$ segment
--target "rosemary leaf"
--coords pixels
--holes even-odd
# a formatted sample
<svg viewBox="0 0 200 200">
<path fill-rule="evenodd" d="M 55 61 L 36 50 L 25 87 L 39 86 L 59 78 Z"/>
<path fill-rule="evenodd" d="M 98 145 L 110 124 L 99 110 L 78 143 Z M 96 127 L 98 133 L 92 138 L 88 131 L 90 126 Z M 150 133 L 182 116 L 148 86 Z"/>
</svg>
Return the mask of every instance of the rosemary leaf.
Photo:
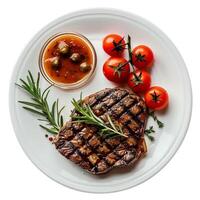
<svg viewBox="0 0 200 200">
<path fill-rule="evenodd" d="M 44 96 L 47 91 L 49 91 L 49 89 L 53 86 L 51 85 L 47 87 L 43 92 L 41 97 L 42 97 L 43 100 L 44 98 Z"/>
<path fill-rule="evenodd" d="M 39 126 L 48 132 L 52 134 L 57 134 L 58 133 L 57 130 L 54 130 L 46 127 L 42 125 L 39 125 Z"/>
<path fill-rule="evenodd" d="M 60 124 L 59 112 L 58 105 L 58 98 L 56 101 L 56 106 L 57 120 L 57 124 Z"/>
<path fill-rule="evenodd" d="M 107 118 L 112 128 L 116 131 L 117 131 L 117 130 L 111 119 L 109 115 L 107 115 Z"/>
<path fill-rule="evenodd" d="M 59 111 L 57 108 L 58 116 L 58 118 L 61 114 L 61 113 L 65 107 L 64 105 Z M 57 104 L 58 106 L 58 103 Z"/>
<path fill-rule="evenodd" d="M 28 75 L 27 78 L 28 84 L 31 90 L 33 90 L 33 87 L 31 80 Z M 33 92 L 34 92 L 35 91 L 33 91 Z"/>
<path fill-rule="evenodd" d="M 39 86 L 40 78 L 40 73 L 38 71 L 38 74 L 36 86 L 37 90 L 40 90 Z"/>
<path fill-rule="evenodd" d="M 37 109 L 40 109 L 41 107 L 42 106 L 36 103 L 29 102 L 23 101 L 17 101 L 20 103 L 26 105 L 31 106 Z"/>
<path fill-rule="evenodd" d="M 47 104 L 48 106 L 47 99 L 50 92 L 50 91 L 49 89 L 46 93 L 46 96 L 45 94 L 44 100 Z"/>
<path fill-rule="evenodd" d="M 38 119 L 38 121 L 48 122 L 48 120 L 46 119 Z"/>
<path fill-rule="evenodd" d="M 41 103 L 40 99 L 32 97 L 31 99 L 35 102 L 39 104 L 41 104 Z"/>
<path fill-rule="evenodd" d="M 35 87 L 35 82 L 31 73 L 29 69 L 28 72 L 28 73 L 31 80 L 32 86 Z"/>
<path fill-rule="evenodd" d="M 28 107 L 23 106 L 24 109 L 36 114 L 43 116 L 45 115 L 43 113 Z"/>
<path fill-rule="evenodd" d="M 55 111 L 56 101 L 55 101 L 52 106 L 52 108 L 51 112 L 52 118 L 55 118 Z"/>
</svg>

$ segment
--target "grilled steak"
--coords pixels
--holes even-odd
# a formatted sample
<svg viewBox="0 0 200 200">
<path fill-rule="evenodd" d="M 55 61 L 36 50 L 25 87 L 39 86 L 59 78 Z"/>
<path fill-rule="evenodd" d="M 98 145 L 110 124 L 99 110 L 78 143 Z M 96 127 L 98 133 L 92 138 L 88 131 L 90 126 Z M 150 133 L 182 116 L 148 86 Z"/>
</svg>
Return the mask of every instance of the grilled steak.
<svg viewBox="0 0 200 200">
<path fill-rule="evenodd" d="M 99 174 L 106 173 L 114 167 L 125 166 L 135 163 L 146 151 L 146 147 L 144 137 L 144 130 L 147 116 L 145 102 L 138 96 L 125 89 L 114 88 L 112 89 L 105 89 L 100 91 L 85 98 L 83 102 L 90 105 L 94 113 L 106 122 L 107 120 L 107 115 L 111 116 L 114 123 L 118 123 L 122 127 L 123 133 L 127 135 L 128 137 L 119 136 L 110 138 L 101 137 L 98 133 L 98 127 L 81 123 L 75 123 L 67 122 L 63 128 L 61 129 L 54 142 L 57 149 L 62 155 L 86 170 L 94 174 Z"/>
</svg>

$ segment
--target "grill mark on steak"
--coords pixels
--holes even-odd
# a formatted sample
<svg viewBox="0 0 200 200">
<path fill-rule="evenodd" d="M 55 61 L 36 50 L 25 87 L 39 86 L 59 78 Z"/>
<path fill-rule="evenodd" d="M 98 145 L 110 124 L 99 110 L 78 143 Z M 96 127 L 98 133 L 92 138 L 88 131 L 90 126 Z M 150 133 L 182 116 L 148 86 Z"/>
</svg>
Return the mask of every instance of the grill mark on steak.
<svg viewBox="0 0 200 200">
<path fill-rule="evenodd" d="M 76 136 L 76 133 L 74 137 L 71 141 L 71 143 L 67 143 L 67 146 L 64 148 L 68 147 L 69 148 L 70 146 L 70 151 L 67 152 L 69 152 L 67 155 L 65 150 L 64 153 L 65 154 L 61 153 L 66 157 L 70 159 L 77 164 L 79 163 L 79 160 L 77 161 L 74 159 L 81 155 L 82 156 L 88 161 L 88 157 L 87 156 L 92 156 L 90 155 L 95 153 L 98 157 L 100 157 L 102 161 L 102 158 L 106 164 L 109 165 L 109 164 L 105 158 L 106 157 L 100 156 L 99 156 L 99 152 L 95 150 L 97 149 L 96 148 L 90 145 L 89 145 L 91 149 L 90 148 L 91 152 L 86 156 L 84 155 L 80 153 L 80 150 L 79 152 L 78 147 L 73 144 L 73 139 L 78 135 L 79 137 L 78 136 L 79 140 L 80 134 L 77 134 Z M 106 145 L 110 147 L 110 148 L 114 148 L 109 145 L 106 141 L 102 142 L 104 146 L 105 145 Z M 83 144 L 88 145 L 88 141 L 86 140 L 82 137 L 82 138 L 84 141 L 85 142 L 81 144 Z M 96 136 L 94 135 L 87 139 L 90 141 L 93 137 L 98 137 Z M 93 164 L 92 166 L 90 162 L 89 163 L 90 167 L 93 168 Z M 95 167 L 93 170 L 93 171 L 97 172 Z M 99 137 L 97 138 L 103 140 L 102 138 Z M 114 155 L 115 153 L 115 148 L 113 149 L 114 151 Z M 75 154 L 73 158 L 71 155 Z M 120 157 L 116 155 L 119 160 Z M 95 164 L 97 164 L 101 161 L 99 160 L 100 161 Z M 99 146 L 100 145 L 96 146 L 98 148 Z M 57 147 L 60 148 L 61 148 L 61 146 Z M 104 154 L 104 156 L 106 155 L 108 154 Z M 74 126 L 71 127 L 74 128 Z M 123 140 L 123 138 L 120 139 Z M 116 149 L 118 147 L 117 145 Z"/>
<path fill-rule="evenodd" d="M 104 89 L 106 90 L 100 91 L 100 92 L 97 96 L 93 96 L 93 99 L 90 99 L 90 106 L 92 107 L 96 105 L 97 103 L 98 105 L 98 102 L 108 95 L 109 95 L 109 89 Z"/>
<path fill-rule="evenodd" d="M 102 156 L 98 150 L 99 147 L 102 146 L 110 146 L 110 148 L 112 148 L 109 144 L 104 141 L 102 137 L 97 136 L 93 135 L 89 140 L 85 140 L 84 138 L 85 144 L 85 145 L 89 145 L 91 149 L 91 152 L 86 156 L 85 157 L 86 160 L 88 160 L 88 156 L 89 158 L 92 154 L 96 153 L 95 154 L 101 159 L 99 160 L 95 163 L 97 166 L 100 161 L 101 163 L 101 160 L 104 160 L 104 164 L 105 164 L 109 165 L 110 164 L 106 161 L 105 156 L 106 155 L 111 151 L 109 150 L 110 151 L 106 153 L 105 152 Z M 96 145 L 90 145 L 90 141 L 92 138 L 93 140 L 96 139 L 98 140 L 98 144 Z M 97 172 L 95 167 L 94 170 L 96 172 Z M 83 154 L 80 155 L 84 156 Z M 114 148 L 113 150 L 115 150 Z"/>
<path fill-rule="evenodd" d="M 145 153 L 143 149 L 146 148 L 141 144 L 145 142 L 143 137 L 144 133 L 144 127 L 146 120 L 146 108 L 142 99 L 136 95 L 131 93 L 124 89 L 114 88 L 116 89 L 106 89 L 89 96 L 84 99 L 84 102 L 90 105 L 95 114 L 103 119 L 106 123 L 107 119 L 105 113 L 109 114 L 114 122 L 120 122 L 123 130 L 128 136 L 128 139 L 120 136 L 113 138 L 106 139 L 97 135 L 98 128 L 94 126 L 81 123 L 74 123 L 68 122 L 61 130 L 55 140 L 55 145 L 59 152 L 64 156 L 88 171 L 94 174 L 104 173 L 110 170 L 114 167 L 127 165 L 136 161 Z"/>
<path fill-rule="evenodd" d="M 94 146 L 89 144 L 90 141 L 93 137 L 93 141 L 96 137 L 97 140 L 104 140 L 99 137 L 94 135 L 92 135 L 87 139 L 89 140 L 85 140 L 82 136 L 81 137 L 79 133 L 75 134 L 74 133 L 74 138 L 70 141 L 71 142 L 66 145 L 69 146 L 70 146 L 70 150 L 69 154 L 65 155 L 66 157 L 70 159 L 77 164 L 80 162 L 76 161 L 75 160 L 73 157 L 69 157 L 74 154 L 75 154 L 76 158 L 81 155 L 81 156 L 85 157 L 86 160 L 88 160 L 88 157 L 86 156 L 90 156 L 95 153 L 98 157 L 101 157 L 101 159 L 105 159 L 101 156 L 99 156 L 99 152 L 95 149 L 98 148 L 100 145 L 101 141 L 99 141 L 98 145 Z M 86 155 L 82 154 L 78 148 L 78 145 L 74 145 L 73 140 L 77 141 L 77 139 L 82 139 L 82 147 L 83 145 L 90 146 L 90 153 L 89 153 L 85 156 Z M 57 146 L 57 148 L 61 148 L 61 146 Z M 106 145 L 105 141 L 103 144 Z M 73 124 L 72 127 L 73 128 L 74 128 Z M 89 164 L 91 164 L 90 161 Z M 74 131 L 76 131 L 75 129 Z M 93 167 L 92 165 L 91 167 Z"/>
<path fill-rule="evenodd" d="M 95 135 L 92 136 L 86 140 L 78 134 L 76 134 L 72 141 L 71 139 L 71 143 L 70 147 L 74 150 L 72 151 L 66 156 L 70 159 L 77 164 L 79 163 L 79 159 L 77 162 L 74 158 L 77 158 L 78 156 L 82 156 L 88 161 L 89 161 L 88 159 L 92 154 L 96 154 L 101 160 L 99 160 L 95 163 L 96 165 L 103 159 L 106 164 L 109 165 L 109 164 L 106 160 L 104 156 L 108 154 L 100 155 L 99 153 L 96 149 L 101 145 L 99 144 L 110 146 L 111 149 L 112 147 L 110 145 L 103 141 L 103 138 L 101 138 Z M 78 150 L 78 145 L 74 145 L 73 140 L 75 139 L 77 142 L 77 139 L 80 139 L 80 136 L 84 142 L 82 140 L 82 144 L 88 146 L 86 145 L 90 146 L 90 153 L 86 154 L 88 155 L 86 156 L 80 152 L 79 148 Z M 98 140 L 98 144 L 96 145 L 91 145 L 90 142 L 93 138 L 94 141 L 95 139 Z M 119 160 L 120 156 L 118 155 L 116 155 L 118 158 Z M 72 157 L 70 156 L 74 154 L 75 154 L 74 157 Z M 115 153 L 115 149 L 113 149 L 114 151 L 114 155 Z M 93 169 L 93 165 L 91 165 L 92 167 Z M 118 148 L 118 147 L 119 146 L 115 147 Z M 89 163 L 91 164 L 90 161 Z M 95 171 L 96 173 L 96 170 Z"/>
<path fill-rule="evenodd" d="M 95 115 L 99 116 L 103 114 L 103 113 L 111 108 L 112 108 L 112 106 L 116 104 L 125 98 L 128 94 L 128 93 L 129 92 L 125 91 L 119 96 L 120 95 L 116 92 L 117 93 L 109 93 L 101 99 L 102 101 L 101 103 L 92 105 L 92 107 L 90 103 L 89 104 L 93 110 L 95 114 Z"/>
<path fill-rule="evenodd" d="M 115 105 L 109 109 L 107 113 L 113 117 L 115 119 L 112 121 L 116 121 L 118 120 L 124 115 L 131 117 L 138 123 L 141 125 L 144 125 L 144 123 L 139 120 L 138 117 L 140 114 L 146 112 L 141 106 L 136 104 L 135 106 L 141 107 L 140 108 L 140 112 L 135 114 L 131 111 L 129 109 L 130 107 L 131 109 L 135 102 L 135 101 L 125 107 L 123 103 L 124 98 L 122 99 L 120 99 L 122 100 L 117 103 L 120 105 L 115 104 Z M 124 126 L 128 129 L 128 132 L 132 133 L 130 134 L 135 134 L 136 132 L 129 127 L 129 125 L 131 122 L 131 120 L 127 120 L 123 122 L 121 122 L 122 126 L 122 130 Z M 123 106 L 122 112 L 120 114 L 115 113 L 115 111 L 111 109 L 115 106 L 117 107 L 122 106 Z M 106 116 L 101 116 L 99 117 L 105 121 L 107 121 L 107 120 Z M 130 96 L 125 96 L 125 98 L 127 98 Z M 138 137 L 138 135 L 136 135 L 136 140 Z M 129 110 L 126 110 L 127 109 Z M 130 115 L 132 116 L 129 116 Z"/>
</svg>

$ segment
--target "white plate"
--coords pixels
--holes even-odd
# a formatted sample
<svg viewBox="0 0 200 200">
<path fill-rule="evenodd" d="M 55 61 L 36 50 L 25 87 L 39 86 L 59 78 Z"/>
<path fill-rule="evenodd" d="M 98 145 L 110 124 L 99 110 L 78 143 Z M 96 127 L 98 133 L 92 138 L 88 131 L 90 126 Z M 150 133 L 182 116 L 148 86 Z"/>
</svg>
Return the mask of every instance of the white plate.
<svg viewBox="0 0 200 200">
<path fill-rule="evenodd" d="M 117 10 L 103 9 L 90 9 L 69 14 L 58 19 L 48 25 L 37 34 L 29 43 L 21 55 L 15 67 L 11 81 L 10 90 L 10 111 L 13 124 L 16 135 L 23 149 L 32 162 L 47 175 L 58 182 L 69 187 L 83 191 L 92 192 L 112 192 L 122 190 L 140 184 L 154 175 L 165 166 L 175 153 L 184 139 L 190 120 L 192 104 L 192 95 L 190 81 L 185 64 L 181 56 L 175 47 L 165 34 L 156 27 L 147 21 L 135 15 Z M 60 155 L 54 147 L 44 136 L 45 132 L 38 127 L 37 117 L 23 109 L 16 101 L 29 99 L 27 95 L 14 85 L 21 77 L 24 78 L 27 73 L 27 70 L 31 70 L 35 76 L 39 70 L 38 63 L 38 58 L 40 50 L 45 41 L 51 36 L 59 32 L 78 32 L 88 37 L 95 47 L 98 56 L 97 71 L 93 80 L 87 85 L 79 89 L 71 91 L 64 91 L 57 88 L 52 88 L 49 100 L 52 101 L 58 97 L 61 104 L 66 104 L 66 117 L 71 109 L 70 101 L 73 97 L 78 98 L 81 90 L 85 96 L 106 87 L 113 87 L 114 85 L 105 79 L 102 73 L 102 64 L 108 56 L 103 51 L 101 45 L 103 37 L 107 34 L 112 32 L 124 35 L 131 34 L 133 41 L 133 46 L 142 43 L 151 47 L 155 54 L 155 63 L 152 71 L 153 85 L 160 85 L 168 90 L 170 98 L 170 104 L 168 110 L 164 113 L 160 113 L 159 118 L 166 124 L 163 129 L 157 130 L 156 141 L 148 144 L 148 153 L 146 157 L 140 161 L 134 169 L 129 169 L 115 170 L 107 175 L 99 176 L 91 175 Z M 45 88 L 48 84 L 43 78 L 41 82 L 41 87 Z M 154 122 L 149 119 L 148 126 Z"/>
</svg>

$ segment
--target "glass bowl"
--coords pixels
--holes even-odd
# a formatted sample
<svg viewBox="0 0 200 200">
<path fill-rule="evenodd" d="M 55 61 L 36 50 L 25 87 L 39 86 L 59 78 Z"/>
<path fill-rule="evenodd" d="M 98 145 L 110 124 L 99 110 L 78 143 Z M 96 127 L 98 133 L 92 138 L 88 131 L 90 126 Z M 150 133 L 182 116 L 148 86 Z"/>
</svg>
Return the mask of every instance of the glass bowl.
<svg viewBox="0 0 200 200">
<path fill-rule="evenodd" d="M 51 84 L 57 87 L 64 89 L 73 89 L 78 88 L 82 86 L 88 82 L 93 76 L 96 68 L 97 59 L 96 52 L 93 45 L 92 44 L 86 37 L 78 33 L 71 32 L 67 32 L 65 33 L 59 33 L 54 35 L 47 40 L 42 47 L 39 56 L 39 65 L 40 71 L 45 79 Z M 87 74 L 81 79 L 76 82 L 71 83 L 67 83 L 59 82 L 51 78 L 47 73 L 44 66 L 44 53 L 46 50 L 49 44 L 59 38 L 65 36 L 65 35 L 69 37 L 70 36 L 74 37 L 78 37 L 78 39 L 83 41 L 89 48 L 91 52 L 92 56 L 92 60 L 91 69 L 89 73 Z"/>
</svg>

